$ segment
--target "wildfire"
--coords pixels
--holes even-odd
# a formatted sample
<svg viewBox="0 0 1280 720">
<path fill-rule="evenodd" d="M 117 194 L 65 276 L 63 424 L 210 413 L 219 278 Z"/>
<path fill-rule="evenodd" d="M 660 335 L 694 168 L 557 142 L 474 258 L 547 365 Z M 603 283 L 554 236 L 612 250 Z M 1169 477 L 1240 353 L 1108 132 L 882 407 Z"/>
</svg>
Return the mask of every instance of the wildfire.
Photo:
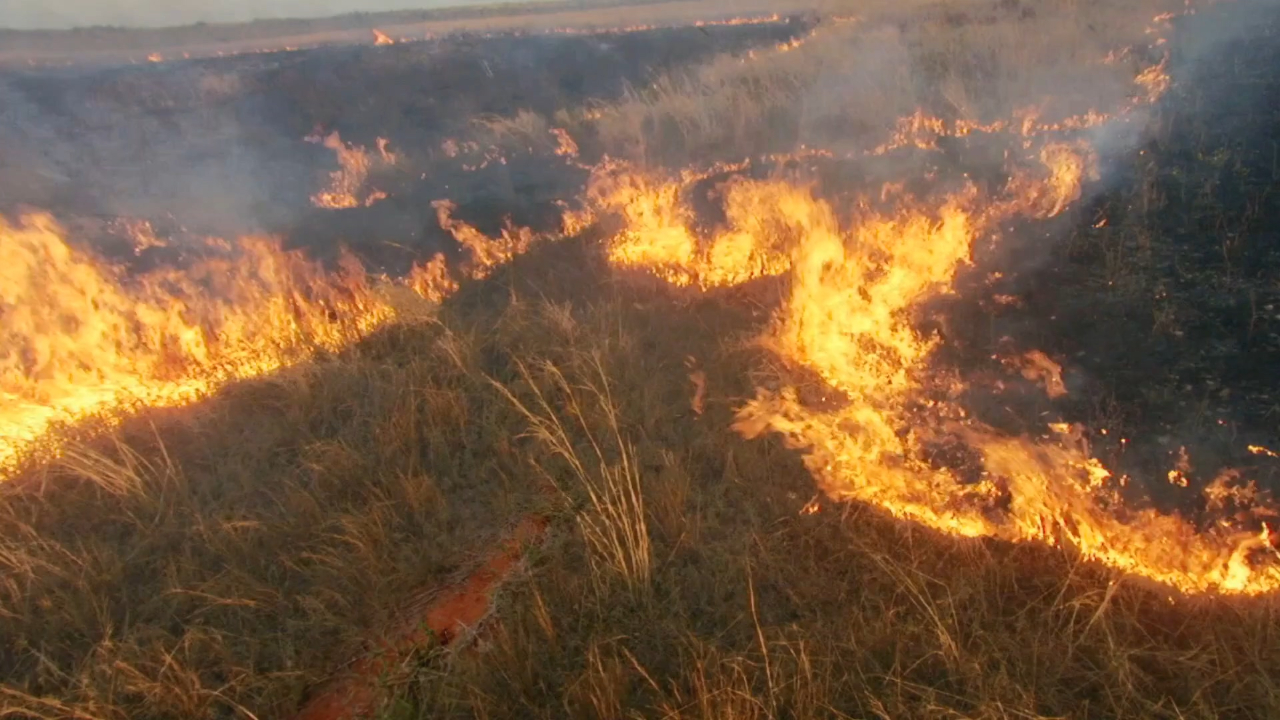
<svg viewBox="0 0 1280 720">
<path fill-rule="evenodd" d="M 1034 106 L 992 122 L 939 119 L 920 112 L 901 120 L 890 140 L 867 152 L 878 155 L 901 147 L 935 148 L 939 137 L 1007 133 L 1014 140 L 1007 184 L 993 195 L 969 183 L 931 197 L 912 196 L 901 183 L 872 192 L 843 214 L 805 185 L 732 175 L 750 162 L 664 176 L 611 160 L 592 170 L 584 209 L 564 212 L 563 231 L 571 234 L 608 215 L 622 222 L 605 247 L 614 268 L 650 272 L 677 286 L 701 289 L 735 286 L 764 277 L 784 278 L 787 294 L 760 341 L 820 389 L 826 403 L 815 408 L 789 370 L 739 409 L 733 428 L 748 438 L 776 432 L 797 451 L 828 496 L 857 500 L 946 533 L 1071 546 L 1087 558 L 1185 592 L 1260 593 L 1280 589 L 1280 564 L 1259 561 L 1272 542 L 1269 528 L 1251 526 L 1258 493 L 1232 472 L 1221 473 L 1203 492 L 1206 507 L 1223 517 L 1203 531 L 1181 518 L 1146 509 L 1117 513 L 1119 479 L 1091 455 L 1081 427 L 1054 423 L 1045 437 L 1009 437 L 972 418 L 962 403 L 967 381 L 933 362 L 939 340 L 918 330 L 912 316 L 927 299 L 950 291 L 978 241 L 994 237 L 1012 218 L 1053 218 L 1076 202 L 1098 163 L 1090 146 L 1049 136 L 1106 124 L 1161 96 L 1170 87 L 1166 59 L 1137 75 L 1138 96 L 1113 116 L 1095 109 L 1051 122 Z M 15 461 L 57 424 L 118 411 L 130 404 L 177 405 L 207 394 L 229 380 L 265 374 L 319 349 L 341 348 L 388 320 L 393 313 L 351 258 L 334 275 L 260 237 L 208 245 L 205 258 L 182 270 L 166 269 L 133 276 L 74 249 L 52 217 L 33 214 L 14 226 L 0 221 L 0 311 L 6 321 L 0 339 L 0 466 Z M 428 300 L 441 301 L 468 279 L 482 279 L 542 238 L 509 222 L 495 238 L 456 218 L 454 203 L 434 202 L 438 223 L 459 242 L 466 259 L 455 269 L 439 254 L 416 267 L 403 282 Z M 312 203 L 321 208 L 350 208 L 375 203 L 386 194 L 366 187 L 371 172 L 398 160 L 381 138 L 376 155 L 344 142 L 336 132 L 315 140 L 335 152 L 340 167 Z M 688 190 L 720 173 L 734 176 L 718 188 L 725 218 L 712 233 L 697 232 Z M 1008 362 L 1009 370 L 1041 385 L 1052 399 L 1066 394 L 1061 364 L 1035 350 Z M 1183 449 L 1167 477 L 1176 490 L 1189 487 L 1190 464 Z M 706 374 L 691 366 L 692 412 L 704 411 Z M 552 128 L 558 156 L 574 160 L 579 149 L 567 132 Z M 139 252 L 163 242 L 146 226 L 131 229 Z M 479 145 L 447 141 L 443 154 L 479 152 Z M 830 151 L 803 148 L 793 157 L 832 158 Z M 970 451 L 959 461 L 941 450 L 958 446 Z M 707 24 L 779 21 L 772 16 Z M 1276 455 L 1262 446 L 1248 447 L 1254 455 Z M 395 42 L 375 29 L 376 44 Z"/>
<path fill-rule="evenodd" d="M 446 259 L 443 254 L 436 254 L 427 262 L 414 265 L 404 283 L 427 301 L 438 303 L 457 291 L 459 284 L 450 274 Z"/>
<path fill-rule="evenodd" d="M 331 274 L 265 238 L 247 237 L 233 243 L 210 241 L 206 257 L 185 270 L 164 269 L 132 277 L 68 244 L 64 230 L 47 214 L 25 216 L 16 224 L 0 221 L 0 312 L 5 320 L 0 350 L 0 468 L 9 465 L 56 424 L 116 412 L 129 405 L 169 406 L 187 403 L 231 380 L 266 374 L 320 349 L 338 349 L 389 319 L 392 313 L 366 283 L 364 273 L 352 258 L 345 259 L 340 273 Z"/>
<path fill-rule="evenodd" d="M 342 142 L 339 132 L 335 131 L 321 139 L 311 135 L 306 139 L 310 142 L 319 142 L 335 153 L 339 164 L 339 169 L 330 173 L 330 184 L 328 188 L 312 196 L 312 202 L 316 207 L 330 209 L 343 209 L 363 206 L 368 207 L 387 197 L 385 192 L 378 190 L 365 190 L 366 181 L 373 169 L 394 165 L 398 158 L 387 149 L 388 141 L 382 137 L 377 139 L 379 154 L 375 160 L 364 148 Z"/>
<path fill-rule="evenodd" d="M 0 316 L 5 319 L 0 341 L 0 472 L 41 447 L 56 450 L 47 431 L 92 416 L 116 421 L 135 406 L 179 406 L 204 397 L 230 381 L 260 376 L 310 357 L 317 350 L 338 351 L 391 320 L 395 314 L 387 297 L 369 284 L 357 259 L 344 254 L 338 272 L 329 272 L 266 237 L 245 237 L 231 243 L 210 238 L 203 249 L 205 257 L 182 269 L 168 268 L 131 276 L 119 268 L 74 248 L 55 219 L 38 213 L 11 225 L 0 217 Z M 526 250 L 542 236 L 508 222 L 496 239 L 453 217 L 454 203 L 434 202 L 440 224 L 460 242 L 467 260 L 452 272 L 441 254 L 417 266 L 402 282 L 428 300 L 438 302 L 455 292 L 463 279 L 481 279 Z M 166 245 L 145 221 L 118 221 L 118 225 L 135 240 L 135 252 Z"/>
<path fill-rule="evenodd" d="M 1062 367 L 1041 351 L 1033 350 L 1023 355 L 1017 364 L 1018 369 L 1024 378 L 1036 382 L 1043 383 L 1045 394 L 1052 399 L 1067 395 L 1067 390 L 1062 377 Z"/>
<path fill-rule="evenodd" d="M 1203 491 L 1209 508 L 1237 508 L 1204 531 L 1179 517 L 1147 509 L 1112 512 L 1127 477 L 1116 477 L 1090 454 L 1079 427 L 1040 438 L 1006 436 L 972 418 L 959 399 L 967 388 L 963 378 L 932 363 L 938 340 L 916 330 L 912 314 L 926 299 L 950 291 L 957 272 L 969 262 L 975 241 L 993 236 L 1014 217 L 1048 218 L 1060 214 L 1079 198 L 1084 181 L 1095 177 L 1096 158 L 1088 144 L 1047 139 L 1050 134 L 1100 125 L 1158 98 L 1170 86 L 1164 61 L 1136 77 L 1143 93 L 1113 117 L 1095 110 L 1057 122 L 1045 122 L 1033 108 L 991 125 L 947 123 L 920 113 L 903 120 L 895 137 L 872 153 L 906 145 L 929 148 L 936 136 L 1007 132 L 1030 152 L 997 196 L 987 196 L 970 184 L 936 199 L 909 196 L 899 185 L 880 193 L 880 208 L 869 200 L 858 207 L 853 223 L 840 223 L 835 208 L 806 189 L 786 182 L 734 179 L 722 185 L 725 222 L 707 238 L 695 233 L 686 194 L 692 175 L 668 180 L 616 163 L 601 168 L 590 180 L 588 199 L 599 214 L 618 217 L 622 225 L 609 242 L 608 255 L 615 268 L 646 270 L 675 285 L 702 288 L 739 284 L 766 275 L 786 275 L 790 293 L 761 340 L 792 368 L 803 368 L 821 381 L 824 404 L 816 408 L 787 373 L 739 409 L 734 428 L 748 438 L 775 432 L 803 455 L 807 466 L 829 496 L 860 501 L 944 532 L 1073 547 L 1085 557 L 1184 592 L 1258 594 L 1280 589 L 1280 563 L 1273 562 L 1270 529 L 1249 524 L 1262 516 L 1250 486 L 1240 487 L 1238 475 L 1224 473 Z M 1031 352 L 1011 364 L 1011 370 L 1040 383 L 1052 398 L 1066 393 L 1061 366 L 1043 353 Z M 1186 488 L 1189 466 L 1182 455 L 1168 477 L 1176 488 Z M 945 447 L 970 450 L 968 460 L 946 459 Z"/>
<path fill-rule="evenodd" d="M 934 341 L 915 331 L 908 312 L 922 300 L 946 289 L 958 268 L 967 262 L 973 241 L 1013 212 L 1042 216 L 1055 214 L 1078 193 L 1082 164 L 1050 168 L 1051 181 L 1039 186 L 1022 185 L 1023 191 L 1006 203 L 985 203 L 971 190 L 949 197 L 935 209 L 908 207 L 888 215 L 869 214 L 855 228 L 839 229 L 830 210 L 816 200 L 803 216 L 818 219 L 794 250 L 791 298 L 780 311 L 765 341 L 788 361 L 814 371 L 846 400 L 840 408 L 816 410 L 803 403 L 795 386 L 776 392 L 763 390 L 739 412 L 736 428 L 750 438 L 772 430 L 803 451 L 809 468 L 831 495 L 875 504 L 896 515 L 951 533 L 1073 546 L 1086 556 L 1187 592 L 1259 593 L 1280 587 L 1280 568 L 1251 565 L 1252 554 L 1267 545 L 1255 531 L 1220 528 L 1201 534 L 1180 518 L 1139 510 L 1123 521 L 1104 510 L 1113 491 L 1110 473 L 1077 444 L 1005 437 L 969 417 L 953 398 L 964 383 L 928 366 Z M 949 467 L 934 460 L 935 449 L 958 441 L 979 454 L 973 467 Z M 1062 381 L 1052 378 L 1057 365 L 1036 358 L 1031 366 L 1038 377 L 1049 371 L 1050 393 Z M 1047 152 L 1047 162 L 1063 157 Z"/>
<path fill-rule="evenodd" d="M 725 26 L 735 26 L 778 23 L 783 19 L 777 13 L 762 16 L 746 17 L 739 17 L 707 21 L 698 21 L 693 24 L 698 27 Z"/>
<path fill-rule="evenodd" d="M 583 27 L 565 26 L 552 28 L 543 32 L 554 35 L 574 35 L 619 34 L 649 31 L 673 26 L 668 24 L 636 24 L 624 26 L 603 27 L 591 26 Z M 693 26 L 701 28 L 776 24 L 784 21 L 783 17 L 775 13 L 766 15 L 734 17 L 714 20 L 701 20 L 693 22 Z"/>
<path fill-rule="evenodd" d="M 626 34 L 680 27 L 686 23 L 670 22 L 617 26 L 599 25 L 544 27 L 531 30 L 513 25 L 502 29 L 481 29 L 477 27 L 472 34 L 476 37 L 486 39 L 533 35 L 569 35 Z M 185 60 L 194 57 L 215 57 L 219 58 L 296 52 L 300 50 L 312 50 L 330 46 L 344 41 L 319 40 L 300 45 L 286 44 L 277 46 L 239 47 L 180 52 Z M 691 25 L 702 28 L 780 24 L 789 21 L 785 16 L 773 14 L 696 21 Z M 380 29 L 375 28 L 370 31 L 375 47 L 437 39 L 461 29 L 452 25 L 438 33 L 428 30 L 413 36 L 402 36 L 398 39 Z M 26 58 L 25 63 L 32 67 L 75 66 L 77 59 L 47 58 Z M 137 64 L 143 61 L 155 63 L 164 62 L 167 56 L 157 51 L 125 58 L 129 62 Z M 778 43 L 779 51 L 793 49 L 803 43 L 803 39 Z M 832 16 L 826 19 L 831 24 L 851 22 L 857 18 Z M 350 34 L 343 40 L 358 42 L 359 35 Z"/>
<path fill-rule="evenodd" d="M 451 233 L 469 255 L 469 263 L 463 270 L 471 279 L 484 279 L 496 268 L 511 261 L 514 257 L 527 251 L 535 239 L 533 232 L 527 227 L 515 227 L 508 219 L 498 239 L 490 238 L 469 224 L 457 220 L 452 217 L 457 205 L 447 199 L 433 202 L 440 227 Z"/>
<path fill-rule="evenodd" d="M 579 155 L 579 147 L 566 130 L 560 128 L 551 128 L 550 131 L 557 143 L 555 154 L 569 159 L 576 159 Z"/>
<path fill-rule="evenodd" d="M 232 243 L 210 238 L 203 249 L 205 257 L 182 269 L 166 268 L 135 276 L 73 247 L 62 227 L 48 214 L 36 214 L 11 225 L 0 217 L 0 316 L 5 319 L 0 341 L 0 471 L 9 470 L 17 460 L 38 449 L 55 425 L 73 423 L 92 415 L 117 420 L 135 406 L 178 406 L 203 398 L 229 381 L 260 376 L 310 357 L 317 350 L 338 351 L 391 320 L 395 313 L 386 295 L 368 284 L 364 270 L 353 256 L 343 255 L 338 272 L 329 272 L 268 238 L 246 237 Z M 419 265 L 401 282 L 429 301 L 439 302 L 455 292 L 463 279 L 481 279 L 526 250 L 542 236 L 508 222 L 496 239 L 453 217 L 455 206 L 448 200 L 434 203 L 440 225 L 458 240 L 467 259 L 453 272 L 440 254 Z M 166 245 L 145 221 L 118 221 L 118 225 L 135 240 L 135 252 Z"/>
<path fill-rule="evenodd" d="M 429 302 L 440 302 L 457 291 L 462 280 L 479 280 L 489 276 L 496 268 L 509 262 L 546 236 L 536 234 L 528 227 L 515 227 L 508 218 L 498 238 L 490 238 L 471 225 L 453 217 L 457 205 L 447 199 L 433 202 L 439 224 L 459 242 L 466 257 L 465 261 L 457 269 L 451 269 L 444 255 L 438 253 L 425 262 L 416 264 L 402 282 Z"/>
<path fill-rule="evenodd" d="M 1171 84 L 1167 71 L 1168 56 L 1166 55 L 1159 64 L 1146 69 L 1134 81 L 1145 90 L 1145 96 L 1141 99 L 1149 103 L 1154 103 L 1167 91 Z"/>
</svg>

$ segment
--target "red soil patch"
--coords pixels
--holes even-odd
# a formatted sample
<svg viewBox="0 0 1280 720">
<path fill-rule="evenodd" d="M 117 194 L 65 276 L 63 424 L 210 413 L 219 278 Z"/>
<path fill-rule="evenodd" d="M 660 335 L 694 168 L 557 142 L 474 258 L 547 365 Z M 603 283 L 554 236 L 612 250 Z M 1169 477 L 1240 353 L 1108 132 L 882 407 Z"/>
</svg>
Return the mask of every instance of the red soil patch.
<svg viewBox="0 0 1280 720">
<path fill-rule="evenodd" d="M 445 647 L 463 637 L 492 611 L 494 593 L 511 575 L 522 560 L 524 547 L 543 538 L 548 525 L 547 518 L 531 515 L 521 521 L 512 534 L 500 543 L 478 568 L 460 583 L 447 589 L 430 603 L 424 611 L 405 618 L 404 623 L 381 640 L 370 655 L 356 662 L 342 678 L 336 680 L 306 704 L 294 720 L 352 720 L 370 715 L 376 708 L 380 699 L 380 680 L 406 661 L 416 651 L 438 643 Z"/>
</svg>

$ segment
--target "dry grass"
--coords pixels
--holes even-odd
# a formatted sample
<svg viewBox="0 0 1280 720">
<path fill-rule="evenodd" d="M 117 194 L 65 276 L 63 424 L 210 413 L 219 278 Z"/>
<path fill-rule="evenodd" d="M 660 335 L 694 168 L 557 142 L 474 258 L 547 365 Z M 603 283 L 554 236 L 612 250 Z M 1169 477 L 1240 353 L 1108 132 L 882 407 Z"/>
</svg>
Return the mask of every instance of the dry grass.
<svg viewBox="0 0 1280 720">
<path fill-rule="evenodd" d="M 570 476 L 578 482 L 578 490 L 586 495 L 585 509 L 577 514 L 579 529 L 592 552 L 592 578 L 603 578 L 612 571 L 634 590 L 642 590 L 650 581 L 652 560 L 643 496 L 634 446 L 624 438 L 618 423 L 618 411 L 611 396 L 609 380 L 598 351 L 581 360 L 595 372 L 580 386 L 572 385 L 561 368 L 550 362 L 543 362 L 540 369 L 561 401 L 555 403 L 538 386 L 524 362 L 516 361 L 522 380 L 533 389 L 535 403 L 531 409 L 501 383 L 493 384 L 529 420 L 529 435 L 547 446 L 555 457 L 568 466 Z M 572 502 L 573 490 L 567 488 L 552 468 L 537 465 L 545 480 Z M 592 431 L 588 414 L 599 414 L 609 435 L 600 439 Z M 573 325 L 571 313 L 555 305 L 547 307 L 567 326 Z M 555 406 L 562 404 L 568 417 L 562 418 Z"/>
<path fill-rule="evenodd" d="M 593 107 L 578 121 L 600 139 L 600 151 L 652 165 L 681 165 L 688 161 L 738 160 L 745 156 L 789 151 L 802 144 L 840 151 L 861 149 L 884 139 L 901 119 L 920 109 L 943 118 L 988 123 L 1033 108 L 1052 119 L 1099 108 L 1116 107 L 1132 91 L 1137 57 L 1108 66 L 1098 62 L 1113 49 L 1145 42 L 1143 30 L 1154 15 L 1182 7 L 1166 0 L 1135 0 L 1122 3 L 909 3 L 895 8 L 848 6 L 862 22 L 820 25 L 801 47 L 785 52 L 762 50 L 755 59 L 724 56 L 702 66 L 663 76 L 647 87 L 629 92 L 621 101 Z"/>
<path fill-rule="evenodd" d="M 1186 718 L 1269 717 L 1279 711 L 1280 646 L 1273 602 L 1176 601 L 1052 550 L 948 538 L 894 522 L 869 509 L 831 506 L 813 515 L 800 513 L 816 491 L 796 456 L 773 441 L 746 441 L 729 429 L 733 410 L 751 390 L 747 371 L 760 361 L 732 339 L 759 321 L 712 298 L 698 303 L 610 282 L 585 242 L 539 252 L 451 301 L 438 322 L 396 328 L 342 358 L 231 390 L 195 409 L 145 414 L 108 441 L 91 441 L 54 468 L 32 469 L 4 500 L 4 671 L 3 712 L 16 717 L 278 717 L 420 588 L 442 583 L 510 517 L 539 504 L 539 476 L 561 487 L 553 542 L 533 556 L 532 573 L 509 589 L 477 652 L 426 655 L 407 675 L 383 717 L 962 717 L 995 718 L 1116 717 Z M 706 413 L 689 413 L 684 358 L 693 355 L 707 372 Z"/>
<path fill-rule="evenodd" d="M 609 437 L 614 426 L 635 439 L 638 482 L 651 542 L 652 572 L 645 594 L 611 581 L 619 566 L 602 563 L 596 523 L 612 517 L 585 500 L 515 589 L 477 652 L 427 664 L 388 717 L 886 717 L 1053 718 L 1057 717 L 1260 718 L 1279 711 L 1280 642 L 1270 630 L 1276 611 L 1273 601 L 1183 601 L 1049 549 L 954 539 L 895 522 L 870 509 L 825 504 L 816 515 L 801 512 L 816 491 L 794 455 L 771 441 L 747 442 L 728 429 L 733 409 L 749 391 L 744 371 L 759 361 L 741 345 L 712 340 L 748 331 L 755 321 L 712 300 L 691 308 L 681 299 L 600 281 L 587 288 L 548 278 L 541 268 L 569 269 L 534 256 L 519 269 L 533 286 L 515 296 L 547 299 L 509 304 L 500 322 L 526 325 L 528 335 L 552 338 L 526 350 L 555 364 L 550 383 L 531 371 L 519 384 L 536 403 L 535 385 L 560 390 L 530 415 L 542 442 L 575 449 L 575 458 L 596 458 L 590 438 Z M 689 390 L 680 359 L 693 354 L 708 371 L 708 411 L 700 416 L 685 412 Z M 599 367 L 607 368 L 611 412 L 587 408 L 587 399 L 601 397 Z M 612 537 L 621 537 L 635 516 L 612 520 Z M 563 456 L 558 477 L 580 477 Z M 594 270 L 588 250 L 578 276 Z M 583 465 L 595 483 L 603 476 Z"/>
<path fill-rule="evenodd" d="M 806 0 L 782 3 L 759 0 L 735 0 L 729 3 L 704 0 L 659 0 L 655 2 L 582 3 L 550 1 L 540 2 L 515 2 L 437 10 L 355 14 L 311 20 L 266 20 L 243 24 L 207 25 L 154 29 L 99 28 L 71 31 L 16 31 L 0 29 L 0 64 L 24 64 L 30 60 L 42 63 L 144 61 L 152 52 L 170 59 L 185 54 L 194 57 L 350 44 L 372 44 L 374 27 L 397 40 L 418 40 L 451 34 L 526 31 L 613 29 L 645 25 L 677 25 L 728 16 L 779 13 L 807 9 L 814 4 Z"/>
<path fill-rule="evenodd" d="M 1280 648 L 1274 601 L 1177 600 L 1054 550 L 938 536 L 864 508 L 824 504 L 820 513 L 801 512 L 817 492 L 796 455 L 772 440 L 745 441 L 730 429 L 733 412 L 753 390 L 749 372 L 764 361 L 742 343 L 761 320 L 713 295 L 692 300 L 613 280 L 589 241 L 540 249 L 451 299 L 438 315 L 400 323 L 339 357 L 229 389 L 195 408 L 142 412 L 115 430 L 74 429 L 81 442 L 57 464 L 27 468 L 0 500 L 0 716 L 104 718 L 286 717 L 306 688 L 350 657 L 404 601 L 466 569 L 472 555 L 521 512 L 550 505 L 556 519 L 551 543 L 532 557 L 533 573 L 512 588 L 476 652 L 428 654 L 400 686 L 384 717 L 943 718 L 1260 718 L 1280 716 Z M 1122 37 L 1089 28 L 1120 26 L 1120 12 L 1149 17 L 1153 5 L 1076 2 L 1042 9 L 1010 26 L 935 16 L 907 27 L 831 31 L 764 64 L 728 58 L 637 91 L 591 120 L 604 148 L 651 162 L 743 154 L 805 139 L 839 139 L 838 120 L 873 135 L 913 108 L 943 102 L 953 115 L 981 119 L 1051 90 L 1067 92 L 1071 103 L 1112 98 L 1111 69 L 1054 74 Z M 705 370 L 705 413 L 690 413 L 686 357 Z M 511 138 L 542 133 L 543 119 L 525 117 L 488 127 Z M 560 489 L 554 503 L 542 496 L 542 479 Z M 852 61 L 867 72 L 838 73 Z"/>
</svg>

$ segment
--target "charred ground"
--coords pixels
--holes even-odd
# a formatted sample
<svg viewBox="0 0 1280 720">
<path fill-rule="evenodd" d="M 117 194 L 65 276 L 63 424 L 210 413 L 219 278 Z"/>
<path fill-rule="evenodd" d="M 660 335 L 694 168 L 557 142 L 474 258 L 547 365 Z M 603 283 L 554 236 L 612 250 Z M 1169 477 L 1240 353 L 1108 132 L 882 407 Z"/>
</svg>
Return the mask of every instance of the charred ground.
<svg viewBox="0 0 1280 720">
<path fill-rule="evenodd" d="M 546 512 L 556 528 L 473 645 L 427 646 L 383 680 L 391 699 L 381 717 L 860 717 L 1058 717 L 1259 718 L 1275 716 L 1280 660 L 1273 600 L 1180 599 L 1046 546 L 959 539 L 896 520 L 871 507 L 825 501 L 796 453 L 774 438 L 748 441 L 731 429 L 735 412 L 769 376 L 777 360 L 751 343 L 787 289 L 780 279 L 703 294 L 610 269 L 601 250 L 605 226 L 540 247 L 452 296 L 424 321 L 398 323 L 341 352 L 175 410 L 143 410 L 117 427 L 70 427 L 75 452 L 55 464 L 31 463 L 5 492 L 0 533 L 13 580 L 0 586 L 0 674 L 8 678 L 0 708 L 16 717 L 287 717 L 407 605 L 474 567 L 478 550 L 527 510 Z M 1272 138 L 1269 23 L 1258 23 L 1258 35 L 1203 64 L 1174 67 L 1177 87 L 1156 109 L 1147 141 L 1111 165 L 1076 213 L 1002 230 L 1000 253 L 981 254 L 957 293 L 919 318 L 946 341 L 935 362 L 974 378 L 1004 376 L 989 358 L 1035 348 L 1063 360 L 1068 396 L 1052 401 L 1030 383 L 1000 396 L 976 381 L 967 406 L 997 427 L 1038 433 L 1049 419 L 1077 420 L 1109 434 L 1091 438 L 1105 459 L 1157 489 L 1169 468 L 1170 443 L 1187 442 L 1200 482 L 1224 463 L 1246 467 L 1241 447 L 1274 439 L 1265 374 L 1276 348 L 1264 311 L 1278 274 L 1269 233 Z M 428 46 L 351 49 L 106 71 L 97 76 L 9 80 L 28 107 L 70 123 L 52 126 L 66 179 L 28 188 L 26 159 L 4 176 L 26 202 L 48 201 L 68 217 L 117 213 L 106 163 L 96 177 L 75 172 L 74 156 L 102 141 L 79 131 L 144 128 L 127 145 L 146 158 L 154 132 L 178 149 L 194 143 L 219 172 L 241 177 L 216 138 L 195 131 L 235 123 L 242 157 L 266 164 L 262 207 L 244 216 L 323 258 L 345 241 L 376 269 L 396 269 L 449 243 L 428 203 L 452 197 L 463 217 L 492 232 L 505 213 L 523 222 L 552 221 L 551 201 L 579 194 L 586 170 L 557 156 L 544 131 L 565 104 L 619 96 L 625 79 L 643 82 L 642 64 L 598 46 L 618 42 L 660 67 L 665 39 L 696 40 L 681 61 L 791 38 L 803 25 L 747 29 L 713 49 L 697 29 L 593 38 L 452 40 Z M 537 479 L 571 476 L 566 460 L 526 433 L 530 422 L 509 400 L 535 405 L 540 393 L 575 426 L 572 442 L 587 457 L 598 440 L 610 461 L 633 452 L 652 560 L 643 573 L 603 565 L 583 536 L 585 489 L 565 483 L 563 496 L 545 497 Z M 654 110 L 640 129 L 663 140 L 632 149 L 637 159 L 731 160 L 835 132 L 834 117 L 787 83 L 750 98 L 769 108 L 759 129 Z M 832 198 L 853 197 L 909 170 L 915 194 L 942 193 L 970 174 L 997 188 L 1005 181 L 979 135 L 942 151 L 907 149 L 880 159 L 758 162 L 746 174 L 794 177 Z M 368 148 L 384 136 L 405 159 L 376 180 L 391 196 L 366 209 L 312 210 L 308 198 L 332 168 L 332 152 L 299 141 L 319 123 Z M 437 149 L 456 135 L 492 138 L 439 98 L 500 115 L 528 108 L 505 98 L 522 91 L 537 113 L 529 133 L 505 131 L 506 162 L 467 172 Z M 937 103 L 946 64 L 927 41 L 976 25 L 1033 21 L 1022 4 L 1001 2 L 920 22 L 929 32 L 907 43 L 921 97 Z M 243 77 L 208 120 L 199 99 L 125 112 L 137 98 L 178 97 L 201 77 Z M 714 189 L 723 172 L 687 189 L 708 232 L 724 216 Z M 73 103 L 105 97 L 112 123 L 85 125 Z M 513 62 L 520 56 L 584 62 L 560 75 Z M 137 266 L 170 260 L 118 245 L 112 254 Z M 702 371 L 707 393 L 701 414 L 691 407 L 691 373 Z M 612 445 L 604 384 L 628 442 Z M 594 161 L 613 140 L 583 136 L 583 160 Z M 964 466 L 973 456 L 955 448 L 939 449 L 938 465 Z M 991 69 L 982 51 L 962 72 L 976 84 Z M 671 98 L 639 91 L 628 97 L 660 109 Z M 817 85 L 840 101 L 865 90 Z M 837 401 L 813 378 L 814 401 Z M 158 224 L 197 224 L 142 212 Z M 857 133 L 887 129 L 859 118 Z"/>
<path fill-rule="evenodd" d="M 1009 430 L 1046 432 L 1044 422 L 1063 420 L 1089 427 L 1088 442 L 1108 466 L 1139 480 L 1132 493 L 1173 509 L 1188 495 L 1165 485 L 1183 447 L 1188 455 L 1191 487 L 1202 487 L 1228 467 L 1244 471 L 1272 492 L 1280 478 L 1280 464 L 1265 453 L 1249 452 L 1248 446 L 1274 448 L 1280 439 L 1273 371 L 1280 359 L 1280 247 L 1272 229 L 1280 220 L 1280 197 L 1276 196 L 1278 127 L 1274 111 L 1280 92 L 1270 69 L 1277 63 L 1276 12 L 1260 6 L 1249 9 L 1255 27 L 1230 42 L 1173 54 L 1170 65 L 1178 83 L 1153 111 L 1142 142 L 1131 152 L 1113 159 L 1072 216 L 1048 223 L 1013 226 L 969 275 L 971 302 L 954 304 L 946 313 L 947 362 L 999 374 L 997 358 L 1037 348 L 1062 359 L 1069 394 L 1054 403 L 1034 392 L 1029 400 L 1017 390 L 973 401 L 983 418 Z M 1189 28 L 1220 21 L 1212 14 L 1182 21 Z"/>
</svg>

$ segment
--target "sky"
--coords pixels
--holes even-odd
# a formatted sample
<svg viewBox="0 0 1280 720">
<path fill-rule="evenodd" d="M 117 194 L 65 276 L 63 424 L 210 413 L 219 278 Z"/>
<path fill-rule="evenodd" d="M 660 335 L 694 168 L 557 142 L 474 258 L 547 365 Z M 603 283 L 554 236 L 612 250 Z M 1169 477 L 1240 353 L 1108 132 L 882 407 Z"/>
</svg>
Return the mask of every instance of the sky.
<svg viewBox="0 0 1280 720">
<path fill-rule="evenodd" d="M 288 17 L 322 17 L 358 11 L 372 12 L 394 10 L 434 8 L 483 3 L 493 0 L 0 0 L 0 28 L 34 29 L 39 28 L 60 29 L 98 25 L 111 25 L 147 27 L 192 24 L 196 22 L 242 22 L 256 19 Z"/>
</svg>

